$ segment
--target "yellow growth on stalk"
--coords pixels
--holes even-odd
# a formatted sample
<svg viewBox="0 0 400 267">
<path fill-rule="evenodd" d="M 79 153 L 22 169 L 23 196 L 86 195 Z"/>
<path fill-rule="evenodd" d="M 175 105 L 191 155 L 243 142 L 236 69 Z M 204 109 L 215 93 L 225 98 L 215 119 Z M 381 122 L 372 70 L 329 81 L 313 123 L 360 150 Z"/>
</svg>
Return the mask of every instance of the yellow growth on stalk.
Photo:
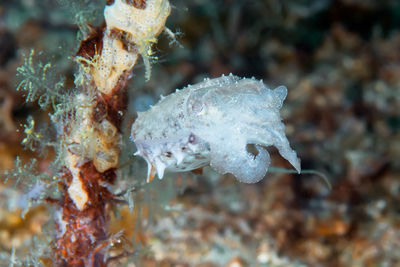
<svg viewBox="0 0 400 267">
<path fill-rule="evenodd" d="M 115 0 L 112 4 L 105 7 L 104 13 L 106 26 L 104 30 L 100 53 L 95 52 L 93 56 L 88 58 L 78 56 L 74 59 L 81 64 L 81 70 L 85 73 L 79 73 L 78 80 L 79 86 L 91 85 L 91 79 L 95 85 L 95 90 L 105 95 L 111 94 L 118 86 L 118 82 L 131 71 L 137 59 L 138 55 L 142 56 L 145 62 L 147 80 L 150 76 L 150 65 L 147 60 L 152 54 L 151 47 L 157 40 L 157 36 L 165 27 L 165 22 L 170 12 L 169 2 L 165 0 L 154 0 L 142 1 L 144 5 L 138 8 L 133 5 L 121 0 Z M 81 156 L 93 161 L 98 171 L 103 172 L 118 165 L 119 146 L 121 137 L 114 125 L 105 118 L 98 122 L 92 121 L 93 111 L 92 107 L 82 108 L 93 100 L 82 94 L 75 96 L 75 106 L 79 107 L 75 113 L 75 120 L 79 123 L 72 123 L 69 138 L 70 148 L 68 153 L 69 161 L 76 165 L 76 160 L 71 159 Z M 86 92 L 93 90 L 85 88 Z M 95 51 L 98 49 L 95 44 Z"/>
<path fill-rule="evenodd" d="M 107 25 L 106 33 L 110 34 L 114 31 L 121 31 L 125 34 L 128 41 L 135 44 L 135 50 L 142 56 L 146 70 L 145 78 L 149 81 L 151 74 L 151 68 L 149 59 L 152 55 L 152 45 L 157 42 L 157 37 L 165 28 L 165 22 L 170 13 L 170 6 L 167 0 L 142 1 L 145 8 L 138 8 L 121 0 L 115 0 L 113 4 L 105 8 L 104 13 Z M 122 53 L 122 57 L 124 54 L 117 50 L 113 50 L 118 53 L 117 54 Z"/>
<path fill-rule="evenodd" d="M 28 178 L 37 182 L 30 192 L 44 201 L 55 205 L 54 215 L 56 233 L 51 245 L 53 252 L 48 260 L 52 262 L 52 266 L 95 266 L 106 267 L 109 261 L 107 251 L 119 237 L 110 235 L 109 227 L 111 206 L 121 199 L 108 189 L 116 182 L 118 162 L 122 141 L 121 124 L 128 105 L 127 83 L 138 57 L 142 56 L 146 69 L 146 79 L 150 78 L 150 59 L 152 55 L 152 45 L 157 42 L 157 37 L 165 28 L 165 23 L 170 11 L 170 3 L 166 0 L 108 0 L 104 12 L 105 23 L 99 27 L 88 27 L 90 34 L 82 41 L 74 59 L 80 65 L 75 77 L 75 89 L 65 90 L 63 77 L 59 78 L 51 63 L 44 64 L 40 61 L 34 64 L 34 49 L 27 55 L 23 65 L 16 70 L 24 78 L 16 89 L 25 93 L 26 102 L 37 102 L 42 109 L 50 110 L 49 116 L 57 131 L 35 131 L 38 123 L 32 117 L 24 127 L 26 137 L 21 143 L 34 150 L 37 143 L 54 148 L 57 155 L 48 172 L 32 173 L 34 161 L 29 166 L 16 162 L 17 167 L 13 174 L 8 175 L 18 180 Z M 49 184 L 56 185 L 58 194 L 47 194 Z M 133 252 L 127 250 L 122 256 Z"/>
<path fill-rule="evenodd" d="M 75 60 L 79 62 L 80 68 L 75 81 L 76 85 L 81 91 L 73 96 L 72 101 L 74 108 L 63 127 L 63 138 L 66 142 L 64 181 L 64 192 L 58 225 L 61 230 L 56 239 L 56 244 L 55 248 L 57 261 L 68 266 L 105 266 L 105 253 L 103 248 L 108 247 L 108 214 L 107 205 L 115 200 L 115 196 L 108 190 L 107 184 L 112 184 L 117 177 L 116 170 L 122 142 L 121 129 L 121 122 L 127 106 L 127 96 L 126 87 L 133 67 L 139 55 L 143 58 L 146 68 L 146 79 L 150 78 L 150 69 L 149 58 L 152 54 L 151 47 L 157 40 L 157 36 L 165 29 L 165 22 L 170 12 L 170 6 L 168 0 L 152 0 L 130 1 L 115 0 L 109 1 L 104 11 L 105 25 L 99 28 L 93 28 L 93 33 L 86 40 L 82 41 Z"/>
</svg>

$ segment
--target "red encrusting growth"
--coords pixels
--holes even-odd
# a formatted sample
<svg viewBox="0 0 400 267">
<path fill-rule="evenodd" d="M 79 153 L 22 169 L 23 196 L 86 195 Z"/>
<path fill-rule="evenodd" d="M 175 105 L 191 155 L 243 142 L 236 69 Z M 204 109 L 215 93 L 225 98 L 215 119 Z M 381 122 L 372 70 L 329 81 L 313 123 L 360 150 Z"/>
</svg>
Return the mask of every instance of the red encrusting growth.
<svg viewBox="0 0 400 267">
<path fill-rule="evenodd" d="M 100 93 L 96 98 L 96 103 L 95 111 L 93 115 L 93 121 L 101 122 L 104 118 L 111 122 L 119 131 L 123 117 L 123 116 L 128 104 L 128 96 L 127 92 L 126 87 L 128 80 L 128 73 L 124 73 L 124 75 L 120 77 L 116 85 L 110 94 L 106 94 Z"/>
<path fill-rule="evenodd" d="M 127 4 L 129 4 L 133 6 L 138 9 L 145 9 L 146 7 L 146 1 L 144 0 L 126 0 Z"/>
<path fill-rule="evenodd" d="M 56 259 L 58 266 L 105 266 L 104 259 L 104 251 L 95 249 L 107 241 L 107 204 L 111 202 L 114 198 L 113 194 L 109 192 L 107 188 L 101 185 L 105 182 L 113 182 L 115 179 L 115 171 L 113 170 L 102 174 L 98 173 L 91 162 L 88 162 L 81 167 L 81 173 L 85 180 L 84 186 L 89 196 L 89 200 L 84 210 L 80 211 L 75 205 L 67 192 L 67 188 L 72 179 L 71 174 L 67 171 L 63 178 L 65 182 L 61 185 L 64 197 L 60 202 L 62 209 L 62 219 L 65 223 L 64 233 L 58 237 L 55 244 Z"/>
<path fill-rule="evenodd" d="M 67 140 L 65 156 L 65 165 L 60 183 L 61 198 L 58 202 L 60 208 L 56 222 L 57 233 L 54 244 L 55 266 L 107 266 L 110 260 L 119 258 L 119 254 L 107 259 L 107 253 L 113 242 L 109 230 L 110 212 L 113 203 L 118 202 L 118 197 L 108 190 L 108 186 L 115 182 L 117 175 L 116 170 L 121 147 L 121 124 L 128 105 L 127 84 L 133 67 L 138 57 L 146 51 L 146 55 L 151 53 L 151 46 L 165 26 L 165 22 L 170 12 L 169 2 L 164 0 L 147 5 L 148 0 L 128 0 L 120 1 L 114 6 L 114 0 L 107 0 L 105 10 L 105 23 L 99 27 L 92 27 L 88 38 L 82 41 L 76 55 L 77 59 L 81 64 L 78 87 L 83 89 L 71 99 L 75 108 L 68 116 L 63 129 L 63 140 Z M 122 251 L 120 255 L 126 255 L 132 252 Z M 126 22 L 120 25 L 121 20 Z"/>
<path fill-rule="evenodd" d="M 113 4 L 115 0 L 107 0 L 106 2 L 106 6 L 107 4 L 108 6 Z"/>
<path fill-rule="evenodd" d="M 109 218 L 107 209 L 115 199 L 115 196 L 109 191 L 105 185 L 109 184 L 113 184 L 116 178 L 116 169 L 111 169 L 101 173 L 97 171 L 91 160 L 79 167 L 83 188 L 88 196 L 87 204 L 83 210 L 78 209 L 68 193 L 68 188 L 71 184 L 72 180 L 72 176 L 69 170 L 65 169 L 63 180 L 60 185 L 63 198 L 59 203 L 62 210 L 62 221 L 65 222 L 65 230 L 56 240 L 54 249 L 56 254 L 56 263 L 60 266 L 73 266 L 77 267 L 86 266 L 106 266 L 105 255 L 105 248 L 108 244 L 108 224 Z M 111 123 L 119 130 L 127 104 L 127 94 L 126 87 L 129 73 L 125 72 L 119 79 L 117 84 L 110 94 L 98 93 L 94 100 L 93 122 L 100 123 L 104 118 Z M 95 53 L 100 53 L 104 28 L 98 28 L 90 37 L 82 42 L 77 54 L 88 59 L 92 58 Z"/>
<path fill-rule="evenodd" d="M 96 54 L 100 55 L 101 53 L 103 41 L 103 37 L 105 26 L 104 22 L 103 25 L 99 27 L 95 27 L 89 26 L 91 31 L 89 35 L 85 40 L 81 41 L 80 47 L 79 47 L 77 52 L 76 55 L 77 56 L 88 59 L 88 60 L 92 60 Z"/>
</svg>

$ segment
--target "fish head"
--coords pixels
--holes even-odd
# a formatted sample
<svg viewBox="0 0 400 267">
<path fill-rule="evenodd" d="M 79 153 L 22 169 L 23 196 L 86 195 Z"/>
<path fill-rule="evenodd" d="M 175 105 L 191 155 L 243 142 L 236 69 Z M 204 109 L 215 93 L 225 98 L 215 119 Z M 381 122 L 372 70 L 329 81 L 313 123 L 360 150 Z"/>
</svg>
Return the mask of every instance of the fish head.
<svg viewBox="0 0 400 267">
<path fill-rule="evenodd" d="M 138 113 L 138 117 L 132 126 L 131 133 L 131 139 L 136 145 L 138 151 L 134 154 L 144 158 L 148 164 L 148 170 L 147 181 L 151 181 L 157 172 L 159 178 L 161 179 L 166 171 L 175 172 L 182 172 L 189 171 L 203 167 L 209 164 L 210 160 L 210 149 L 208 143 L 195 134 L 187 126 L 187 121 L 190 119 L 185 110 L 187 103 L 187 94 L 177 91 L 172 99 L 170 96 L 161 99 L 158 104 L 145 112 Z"/>
</svg>

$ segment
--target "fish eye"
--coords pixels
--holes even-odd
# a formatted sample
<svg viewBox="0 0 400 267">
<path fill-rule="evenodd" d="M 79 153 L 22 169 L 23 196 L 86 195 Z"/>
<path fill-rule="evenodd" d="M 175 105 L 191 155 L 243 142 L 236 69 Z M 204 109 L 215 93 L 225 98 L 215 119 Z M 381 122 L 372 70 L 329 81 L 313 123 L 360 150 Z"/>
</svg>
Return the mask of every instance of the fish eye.
<svg viewBox="0 0 400 267">
<path fill-rule="evenodd" d="M 191 142 L 191 144 L 195 142 L 196 138 L 194 134 L 190 133 L 192 134 L 190 134 L 188 140 L 190 144 Z"/>
<path fill-rule="evenodd" d="M 201 112 L 202 111 L 204 107 L 200 101 L 195 101 L 192 105 L 191 107 L 193 112 L 197 114 Z"/>
</svg>

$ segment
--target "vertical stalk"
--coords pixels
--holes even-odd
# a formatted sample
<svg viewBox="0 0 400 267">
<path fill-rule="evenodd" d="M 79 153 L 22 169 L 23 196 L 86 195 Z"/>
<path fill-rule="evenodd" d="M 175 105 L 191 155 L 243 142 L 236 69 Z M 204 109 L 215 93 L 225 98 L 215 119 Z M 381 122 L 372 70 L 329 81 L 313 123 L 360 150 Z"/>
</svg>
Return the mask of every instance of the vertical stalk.
<svg viewBox="0 0 400 267">
<path fill-rule="evenodd" d="M 117 178 L 116 170 L 122 141 L 120 126 L 127 108 L 127 84 L 132 69 L 139 55 L 143 58 L 146 68 L 146 78 L 150 76 L 149 59 L 152 44 L 156 42 L 156 38 L 164 28 L 166 19 L 170 11 L 168 0 L 109 0 L 104 10 L 105 22 L 102 27 L 94 29 L 89 37 L 82 42 L 77 54 L 76 59 L 81 65 L 76 81 L 76 85 L 81 91 L 72 98 L 74 110 L 68 114 L 61 137 L 66 144 L 65 163 L 64 174 L 60 185 L 62 194 L 60 201 L 60 209 L 55 213 L 57 230 L 54 249 L 56 262 L 58 266 L 106 266 L 105 258 L 110 237 L 108 231 L 109 211 L 108 206 L 115 198 L 112 192 L 108 190 L 107 186 L 114 183 Z"/>
</svg>

